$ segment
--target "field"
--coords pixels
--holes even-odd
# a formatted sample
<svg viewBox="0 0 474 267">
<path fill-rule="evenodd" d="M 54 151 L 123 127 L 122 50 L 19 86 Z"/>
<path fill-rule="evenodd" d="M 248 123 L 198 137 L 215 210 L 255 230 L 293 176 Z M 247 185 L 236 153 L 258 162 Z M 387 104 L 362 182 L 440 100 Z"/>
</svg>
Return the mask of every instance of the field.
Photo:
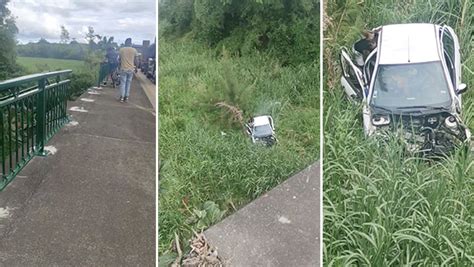
<svg viewBox="0 0 474 267">
<path fill-rule="evenodd" d="M 159 255 L 168 254 L 171 250 L 175 232 L 183 244 L 191 237 L 193 229 L 197 231 L 208 227 L 273 187 L 319 158 L 319 63 L 317 59 L 311 64 L 302 64 L 292 67 L 284 67 L 265 54 L 255 52 L 254 56 L 240 57 L 231 56 L 223 50 L 210 49 L 188 40 L 169 41 L 160 38 L 159 121 Z M 242 121 L 247 121 L 250 116 L 268 114 L 273 116 L 279 143 L 271 148 L 253 145 L 248 137 L 244 134 L 240 120 L 235 116 L 237 110 L 242 110 Z M 234 107 L 230 109 L 216 107 L 215 103 L 224 102 Z M 159 259 L 165 262 L 166 256 Z"/>
<path fill-rule="evenodd" d="M 342 88 L 339 83 L 340 73 L 338 62 L 339 47 L 343 46 L 350 47 L 359 37 L 362 30 L 386 24 L 410 22 L 430 22 L 451 25 L 459 35 L 462 50 L 463 80 L 472 89 L 463 96 L 463 116 L 470 129 L 474 131 L 474 56 L 472 44 L 473 12 L 472 1 L 377 1 L 371 0 L 362 2 L 354 1 L 328 1 L 325 11 L 324 82 L 324 242 L 323 258 L 325 266 L 474 266 L 474 190 L 474 166 L 472 152 L 460 148 L 455 154 L 443 160 L 431 161 L 406 156 L 395 142 L 382 146 L 364 137 L 362 129 L 361 107 L 352 105 L 344 98 Z"/>
<path fill-rule="evenodd" d="M 22 75 L 59 70 L 71 69 L 73 71 L 70 77 L 71 81 L 71 97 L 74 98 L 80 95 L 88 88 L 97 82 L 98 78 L 99 67 L 97 62 L 100 62 L 101 58 L 95 58 L 94 64 L 88 64 L 83 61 L 47 58 L 27 57 L 17 57 L 17 63 L 24 68 L 24 73 Z"/>
<path fill-rule="evenodd" d="M 23 57 L 17 57 L 17 63 L 24 67 L 27 73 L 34 73 L 52 71 L 58 70 L 71 69 L 75 72 L 83 71 L 85 69 L 85 65 L 83 61 L 75 60 L 56 59 L 50 58 Z"/>
</svg>

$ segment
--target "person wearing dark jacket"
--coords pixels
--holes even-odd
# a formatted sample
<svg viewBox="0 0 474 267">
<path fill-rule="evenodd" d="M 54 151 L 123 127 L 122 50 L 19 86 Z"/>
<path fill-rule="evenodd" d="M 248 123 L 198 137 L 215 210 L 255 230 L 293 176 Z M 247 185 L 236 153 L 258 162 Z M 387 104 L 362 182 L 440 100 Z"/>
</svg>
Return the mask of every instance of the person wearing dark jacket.
<svg viewBox="0 0 474 267">
<path fill-rule="evenodd" d="M 119 61 L 119 56 L 115 49 L 112 47 L 108 47 L 107 50 L 105 57 L 108 65 L 108 73 L 110 76 L 110 78 L 113 82 L 113 80 L 112 76 L 114 71 L 117 69 Z"/>
</svg>

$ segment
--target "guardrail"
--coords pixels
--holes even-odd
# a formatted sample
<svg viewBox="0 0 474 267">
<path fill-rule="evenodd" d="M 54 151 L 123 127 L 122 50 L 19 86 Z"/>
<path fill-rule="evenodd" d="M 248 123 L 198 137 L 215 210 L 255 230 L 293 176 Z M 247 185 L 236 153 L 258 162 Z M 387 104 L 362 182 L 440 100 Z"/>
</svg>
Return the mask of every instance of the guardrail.
<svg viewBox="0 0 474 267">
<path fill-rule="evenodd" d="M 68 121 L 67 114 L 67 101 L 69 97 L 69 90 L 70 80 L 63 77 L 72 72 L 71 70 L 59 71 L 29 75 L 16 78 L 0 82 L 0 152 L 1 166 L 0 191 L 5 188 L 8 183 L 11 182 L 20 171 L 34 156 L 38 155 L 42 156 L 46 155 L 44 148 L 45 143 Z"/>
</svg>

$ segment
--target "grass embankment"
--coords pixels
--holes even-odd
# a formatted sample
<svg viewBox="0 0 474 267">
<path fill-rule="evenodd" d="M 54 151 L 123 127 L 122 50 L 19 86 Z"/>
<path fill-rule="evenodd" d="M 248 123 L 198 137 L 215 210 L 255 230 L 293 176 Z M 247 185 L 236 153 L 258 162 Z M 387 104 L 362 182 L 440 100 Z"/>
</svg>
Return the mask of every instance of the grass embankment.
<svg viewBox="0 0 474 267">
<path fill-rule="evenodd" d="M 232 57 L 189 41 L 174 41 L 160 40 L 159 119 L 159 157 L 160 161 L 159 192 L 159 255 L 169 252 L 175 231 L 179 236 L 182 244 L 191 236 L 193 230 L 205 228 L 220 220 L 223 212 L 227 215 L 275 186 L 319 157 L 319 62 L 316 58 L 313 64 L 304 64 L 294 67 L 283 67 L 275 60 L 261 53 L 246 57 Z M 232 122 L 227 111 L 214 106 L 220 100 L 242 109 L 245 122 L 252 115 L 268 114 L 273 116 L 279 144 L 270 148 L 253 145 L 237 122 Z M 211 205 L 205 201 L 213 201 L 217 206 Z"/>
<path fill-rule="evenodd" d="M 463 80 L 472 89 L 463 96 L 463 116 L 470 129 L 474 131 L 474 74 L 474 54 L 472 50 L 472 4 L 469 0 L 457 1 L 371 1 L 359 2 L 353 1 L 328 1 L 325 38 L 324 136 L 324 263 L 329 266 L 354 265 L 383 266 L 444 266 L 472 266 L 474 262 L 474 193 L 473 189 L 474 179 L 473 157 L 471 153 L 464 153 L 461 149 L 454 155 L 444 160 L 429 162 L 403 155 L 401 148 L 395 144 L 380 146 L 363 136 L 361 110 L 344 99 L 342 88 L 339 83 L 340 73 L 338 65 L 339 46 L 350 47 L 358 38 L 361 30 L 392 23 L 421 22 L 445 23 L 453 27 L 459 36 L 462 48 Z"/>
</svg>

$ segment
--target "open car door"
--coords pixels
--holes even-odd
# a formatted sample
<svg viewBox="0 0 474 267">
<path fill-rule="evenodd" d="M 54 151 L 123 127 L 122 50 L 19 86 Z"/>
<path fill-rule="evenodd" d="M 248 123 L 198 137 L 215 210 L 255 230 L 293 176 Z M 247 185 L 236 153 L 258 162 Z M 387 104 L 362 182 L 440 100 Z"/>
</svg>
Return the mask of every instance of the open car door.
<svg viewBox="0 0 474 267">
<path fill-rule="evenodd" d="M 342 72 L 341 83 L 346 93 L 350 99 L 360 102 L 360 101 L 365 100 L 366 96 L 365 97 L 366 86 L 361 69 L 354 64 L 351 59 L 345 48 L 341 49 L 340 61 Z"/>
</svg>

